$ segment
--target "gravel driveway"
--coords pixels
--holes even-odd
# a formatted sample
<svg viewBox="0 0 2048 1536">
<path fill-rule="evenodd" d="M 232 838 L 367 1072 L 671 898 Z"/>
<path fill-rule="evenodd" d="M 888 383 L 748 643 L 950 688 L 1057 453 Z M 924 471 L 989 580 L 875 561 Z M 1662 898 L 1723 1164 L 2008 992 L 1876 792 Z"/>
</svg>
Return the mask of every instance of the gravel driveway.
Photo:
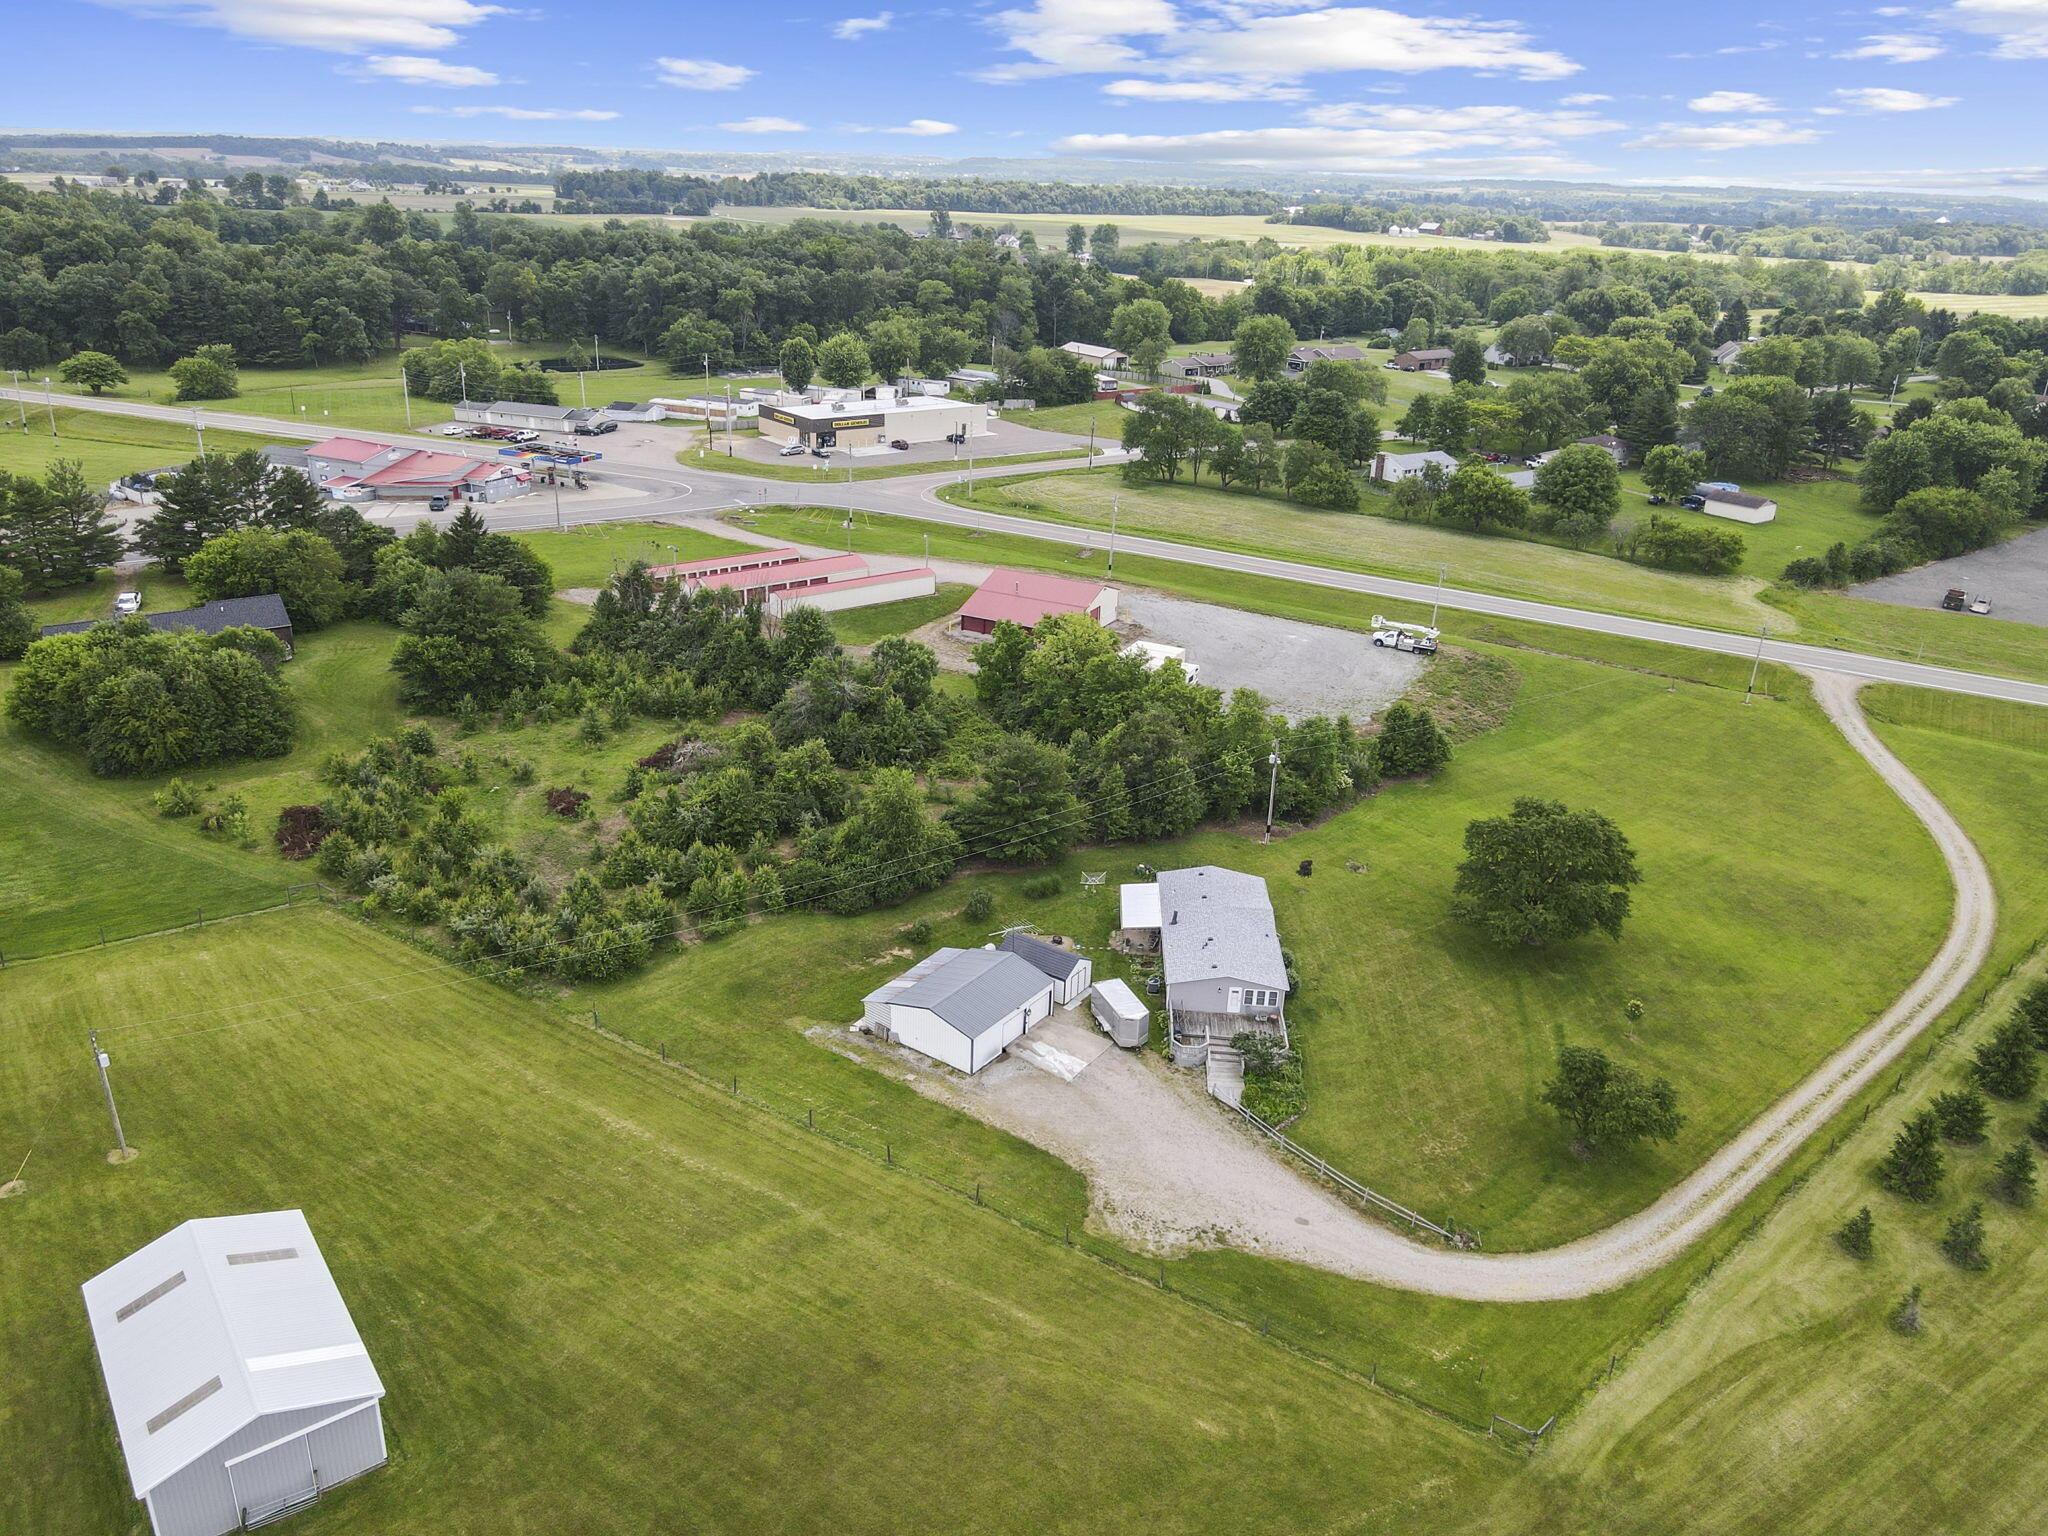
<svg viewBox="0 0 2048 1536">
<path fill-rule="evenodd" d="M 1094 1220 L 1121 1238 L 1166 1250 L 1229 1245 L 1406 1290 L 1480 1301 L 1563 1300 L 1612 1290 L 1663 1266 L 1712 1229 L 1858 1092 L 1880 1077 L 1965 988 L 1989 954 L 1996 907 L 1988 873 L 1972 842 L 1937 799 L 1876 739 L 1856 702 L 1857 679 L 1819 672 L 1813 678 L 1817 700 L 1845 737 L 1926 827 L 1944 858 L 1957 892 L 1952 926 L 1934 958 L 1892 1006 L 1688 1176 L 1647 1207 L 1601 1231 L 1552 1249 L 1526 1253 L 1464 1253 L 1413 1241 L 1359 1212 L 1304 1176 L 1205 1098 L 1197 1074 L 1176 1072 L 1151 1053 L 1099 1049 L 1071 1078 L 1030 1061 L 1007 1057 L 972 1080 L 935 1070 L 909 1073 L 913 1086 L 1061 1156 L 1088 1176 Z M 1086 1053 L 1073 1034 L 1089 1027 L 1071 1013 L 1039 1027 L 1061 1064 Z M 1372 1169 L 1346 1170 L 1370 1183 Z"/>
<path fill-rule="evenodd" d="M 1122 589 L 1118 616 L 1131 624 L 1133 636 L 1188 648 L 1189 658 L 1200 665 L 1200 683 L 1223 688 L 1252 687 L 1291 720 L 1315 714 L 1346 712 L 1361 721 L 1402 695 L 1426 663 L 1414 654 L 1373 647 L 1367 635 L 1181 599 L 1143 590 Z"/>
</svg>

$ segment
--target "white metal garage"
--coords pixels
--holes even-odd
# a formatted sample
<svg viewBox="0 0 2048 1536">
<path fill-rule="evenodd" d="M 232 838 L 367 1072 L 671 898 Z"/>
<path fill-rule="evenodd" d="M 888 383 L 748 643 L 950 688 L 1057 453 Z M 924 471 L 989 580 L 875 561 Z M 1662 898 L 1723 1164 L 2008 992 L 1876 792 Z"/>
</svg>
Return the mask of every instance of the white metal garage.
<svg viewBox="0 0 2048 1536">
<path fill-rule="evenodd" d="M 1055 982 L 1055 1000 L 1063 1006 L 1075 1006 L 1088 994 L 1092 981 L 1092 960 L 1074 950 L 1021 930 L 1005 933 L 997 947 L 1026 961 Z"/>
<path fill-rule="evenodd" d="M 386 1456 L 380 1404 L 385 1391 L 301 1211 L 290 1210 L 188 1221 L 84 1283 L 83 1294 L 134 1495 L 147 1504 L 156 1536 L 211 1536 L 268 1523 L 308 1505 L 327 1489 L 382 1464 Z"/>
<path fill-rule="evenodd" d="M 1012 1043 L 1052 1013 L 1056 982 L 1015 954 L 988 948 L 973 950 L 942 948 L 864 999 L 863 1023 L 881 1038 L 898 1042 L 971 1075 L 993 1062 Z"/>
</svg>

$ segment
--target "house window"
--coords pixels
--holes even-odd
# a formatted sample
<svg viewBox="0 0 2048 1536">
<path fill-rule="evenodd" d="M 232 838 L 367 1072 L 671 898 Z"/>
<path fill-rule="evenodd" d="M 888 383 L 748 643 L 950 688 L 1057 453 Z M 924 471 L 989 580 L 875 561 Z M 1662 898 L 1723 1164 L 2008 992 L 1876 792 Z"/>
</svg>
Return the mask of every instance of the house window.
<svg viewBox="0 0 2048 1536">
<path fill-rule="evenodd" d="M 1270 989 L 1247 989 L 1245 993 L 1245 1006 L 1253 1008 L 1277 1007 L 1280 1001 L 1280 994 L 1278 990 Z"/>
</svg>

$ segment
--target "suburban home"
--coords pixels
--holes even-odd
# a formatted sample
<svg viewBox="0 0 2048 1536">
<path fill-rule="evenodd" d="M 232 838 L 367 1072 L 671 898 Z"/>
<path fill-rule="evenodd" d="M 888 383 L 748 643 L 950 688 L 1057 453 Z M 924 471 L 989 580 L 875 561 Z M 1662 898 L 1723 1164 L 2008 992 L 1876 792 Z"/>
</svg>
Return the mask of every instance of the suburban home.
<svg viewBox="0 0 2048 1536">
<path fill-rule="evenodd" d="M 1367 359 L 1366 348 L 1350 343 L 1313 343 L 1297 345 L 1290 352 L 1286 368 L 1291 372 L 1304 372 L 1315 361 L 1361 362 Z"/>
<path fill-rule="evenodd" d="M 1126 353 L 1113 347 L 1071 341 L 1061 345 L 1059 350 L 1083 359 L 1096 368 L 1112 371 L 1122 370 L 1128 366 L 1129 359 Z"/>
<path fill-rule="evenodd" d="M 1402 352 L 1394 355 L 1386 366 L 1403 371 L 1430 371 L 1447 369 L 1454 356 L 1453 350 L 1448 348 L 1428 348 Z"/>
<path fill-rule="evenodd" d="M 621 402 L 609 403 L 597 412 L 600 418 L 620 423 L 653 423 L 662 421 L 666 414 L 664 407 L 657 402 Z"/>
<path fill-rule="evenodd" d="M 1062 1006 L 1075 1005 L 1086 996 L 1092 983 L 1092 960 L 1074 950 L 1019 930 L 1006 933 L 997 946 L 998 950 L 1016 955 L 1031 964 L 1055 983 L 1055 1001 Z"/>
<path fill-rule="evenodd" d="M 1155 935 L 1162 962 L 1169 1028 L 1181 1065 L 1194 1065 L 1205 1059 L 1211 1041 L 1228 1042 L 1237 1032 L 1254 1031 L 1286 1039 L 1284 1009 L 1289 983 L 1265 880 L 1212 865 L 1160 871 L 1152 885 L 1122 887 L 1122 922 L 1127 934 L 1142 948 L 1148 935 Z"/>
<path fill-rule="evenodd" d="M 279 594 L 266 594 L 218 601 L 187 609 L 162 612 L 142 616 L 152 629 L 163 633 L 189 629 L 204 635 L 216 635 L 230 628 L 252 627 L 268 631 L 283 644 L 285 660 L 293 658 L 293 623 Z M 99 619 L 42 626 L 40 637 L 85 632 L 111 620 Z"/>
<path fill-rule="evenodd" d="M 1747 341 L 1731 340 L 1718 345 L 1712 352 L 1712 357 L 1715 364 L 1724 369 L 1734 366 L 1748 345 Z"/>
<path fill-rule="evenodd" d="M 1388 484 L 1422 475 L 1429 465 L 1438 465 L 1447 476 L 1458 469 L 1458 462 L 1452 455 L 1438 450 L 1428 450 L 1403 453 L 1380 452 L 1374 455 L 1372 479 Z"/>
<path fill-rule="evenodd" d="M 300 468 L 324 493 L 342 500 L 447 499 L 497 502 L 530 490 L 530 474 L 502 460 L 484 460 L 468 454 L 414 449 L 340 435 L 301 449 L 265 449 L 266 460 L 278 468 Z"/>
<path fill-rule="evenodd" d="M 1234 354 L 1227 352 L 1199 352 L 1165 360 L 1161 371 L 1187 378 L 1214 378 L 1229 373 L 1234 365 Z"/>
<path fill-rule="evenodd" d="M 1611 434 L 1591 434 L 1575 440 L 1574 446 L 1590 446 L 1599 448 L 1608 453 L 1618 467 L 1626 466 L 1631 456 L 1631 445 L 1625 440 Z"/>
<path fill-rule="evenodd" d="M 998 568 L 992 571 L 959 610 L 959 630 L 968 635 L 990 635 L 999 622 L 1011 622 L 1031 631 L 1045 618 L 1061 613 L 1082 613 L 1107 626 L 1116 619 L 1118 590 L 1092 581 Z"/>
<path fill-rule="evenodd" d="M 156 1536 L 220 1536 L 268 1522 L 314 1502 L 323 1492 L 384 1464 L 383 1385 L 301 1210 L 189 1220 L 83 1283 L 82 1293 L 133 1495 L 145 1504 Z"/>
<path fill-rule="evenodd" d="M 1772 499 L 1741 492 L 1701 486 L 1694 492 L 1704 500 L 1700 509 L 1704 514 L 1753 525 L 1768 523 L 1776 519 L 1777 503 Z"/>
<path fill-rule="evenodd" d="M 862 1024 L 879 1039 L 902 1044 L 971 1076 L 998 1058 L 1007 1047 L 1052 1013 L 1058 983 L 1029 961 L 1006 950 L 941 948 L 865 998 Z"/>
</svg>

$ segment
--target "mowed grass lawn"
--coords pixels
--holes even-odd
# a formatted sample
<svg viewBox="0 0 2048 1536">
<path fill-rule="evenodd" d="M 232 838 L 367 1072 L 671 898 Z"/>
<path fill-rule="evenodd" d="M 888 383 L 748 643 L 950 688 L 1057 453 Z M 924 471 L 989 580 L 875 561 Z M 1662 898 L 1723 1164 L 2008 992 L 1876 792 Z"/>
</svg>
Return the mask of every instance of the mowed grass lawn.
<svg viewBox="0 0 2048 1536">
<path fill-rule="evenodd" d="M 0 470 L 41 477 L 60 459 L 77 460 L 88 483 L 98 489 L 129 473 L 180 466 L 197 452 L 197 438 L 189 425 L 126 417 L 60 405 L 55 408 L 55 435 L 51 429 L 51 412 L 40 409 L 31 410 L 24 430 L 13 402 L 0 401 Z M 262 447 L 275 439 L 236 431 L 210 430 L 207 439 L 208 452 L 233 452 Z"/>
<path fill-rule="evenodd" d="M 827 615 L 835 637 L 844 645 L 868 645 L 892 636 L 906 635 L 936 620 L 956 612 L 974 589 L 963 583 L 939 583 L 932 594 L 864 608 L 836 611 Z"/>
<path fill-rule="evenodd" d="M 2042 1349 L 2039 1298 L 2048 1283 L 2048 1211 L 2015 1211 L 1985 1193 L 1992 1162 L 2018 1139 L 2035 1104 L 1995 1104 L 1987 1147 L 1945 1149 L 1949 1173 L 1937 1200 L 1922 1208 L 1881 1191 L 1870 1174 L 1901 1123 L 1935 1092 L 1963 1086 L 1970 1050 L 2001 1018 L 2018 987 L 2043 972 L 2039 956 L 1846 1141 L 1557 1437 L 1546 1455 L 1485 1516 L 1485 1529 L 1569 1528 L 1649 1535 L 1673 1530 L 1672 1492 L 1686 1489 L 1685 1530 L 1706 1533 L 2015 1533 L 2035 1529 L 2048 1498 L 2048 1473 L 2033 1433 L 2048 1386 L 2048 1350 Z M 1989 976 L 2024 956 L 2048 927 L 2048 871 L 2038 854 L 2048 830 L 2048 748 L 2041 711 L 1885 687 L 1870 690 L 1869 708 L 1888 744 L 1945 800 L 1984 852 L 1998 890 L 2001 924 Z M 1991 1267 L 1981 1275 L 1959 1271 L 1935 1249 L 1948 1217 L 1972 1201 L 1984 1201 Z M 1864 1204 L 1876 1218 L 1876 1257 L 1862 1264 L 1843 1256 L 1828 1234 Z M 1924 1285 L 1924 1335 L 1906 1340 L 1887 1327 L 1887 1312 L 1911 1285 Z"/>
<path fill-rule="evenodd" d="M 1238 494 L 1206 485 L 1130 486 L 1115 471 L 1092 471 L 1020 478 L 944 495 L 977 508 L 1107 531 L 1115 501 L 1118 531 L 1243 552 L 1270 555 L 1431 583 L 1447 568 L 1447 584 L 1538 600 L 1720 628 L 1752 628 L 1774 615 L 1754 600 L 1755 582 L 1740 578 L 1706 578 L 1656 571 L 1606 556 L 1523 540 L 1482 537 L 1385 516 L 1318 511 L 1267 497 Z"/>
<path fill-rule="evenodd" d="M 310 908 L 9 970 L 0 980 L 0 1139 L 9 1169 L 33 1146 L 25 1194 L 0 1204 L 0 1352 L 0 1529 L 57 1532 L 139 1530 L 77 1292 L 81 1280 L 189 1216 L 303 1207 L 383 1380 L 391 1463 L 296 1519 L 315 1532 L 703 1531 L 1061 1531 L 1345 1528 L 1396 1533 L 1439 1522 L 1514 1467 L 1470 1436 L 930 1185 L 771 1117 L 334 914 Z M 98 1086 L 77 1069 L 90 1026 L 102 1029 L 136 1162 L 112 1168 Z"/>
</svg>

